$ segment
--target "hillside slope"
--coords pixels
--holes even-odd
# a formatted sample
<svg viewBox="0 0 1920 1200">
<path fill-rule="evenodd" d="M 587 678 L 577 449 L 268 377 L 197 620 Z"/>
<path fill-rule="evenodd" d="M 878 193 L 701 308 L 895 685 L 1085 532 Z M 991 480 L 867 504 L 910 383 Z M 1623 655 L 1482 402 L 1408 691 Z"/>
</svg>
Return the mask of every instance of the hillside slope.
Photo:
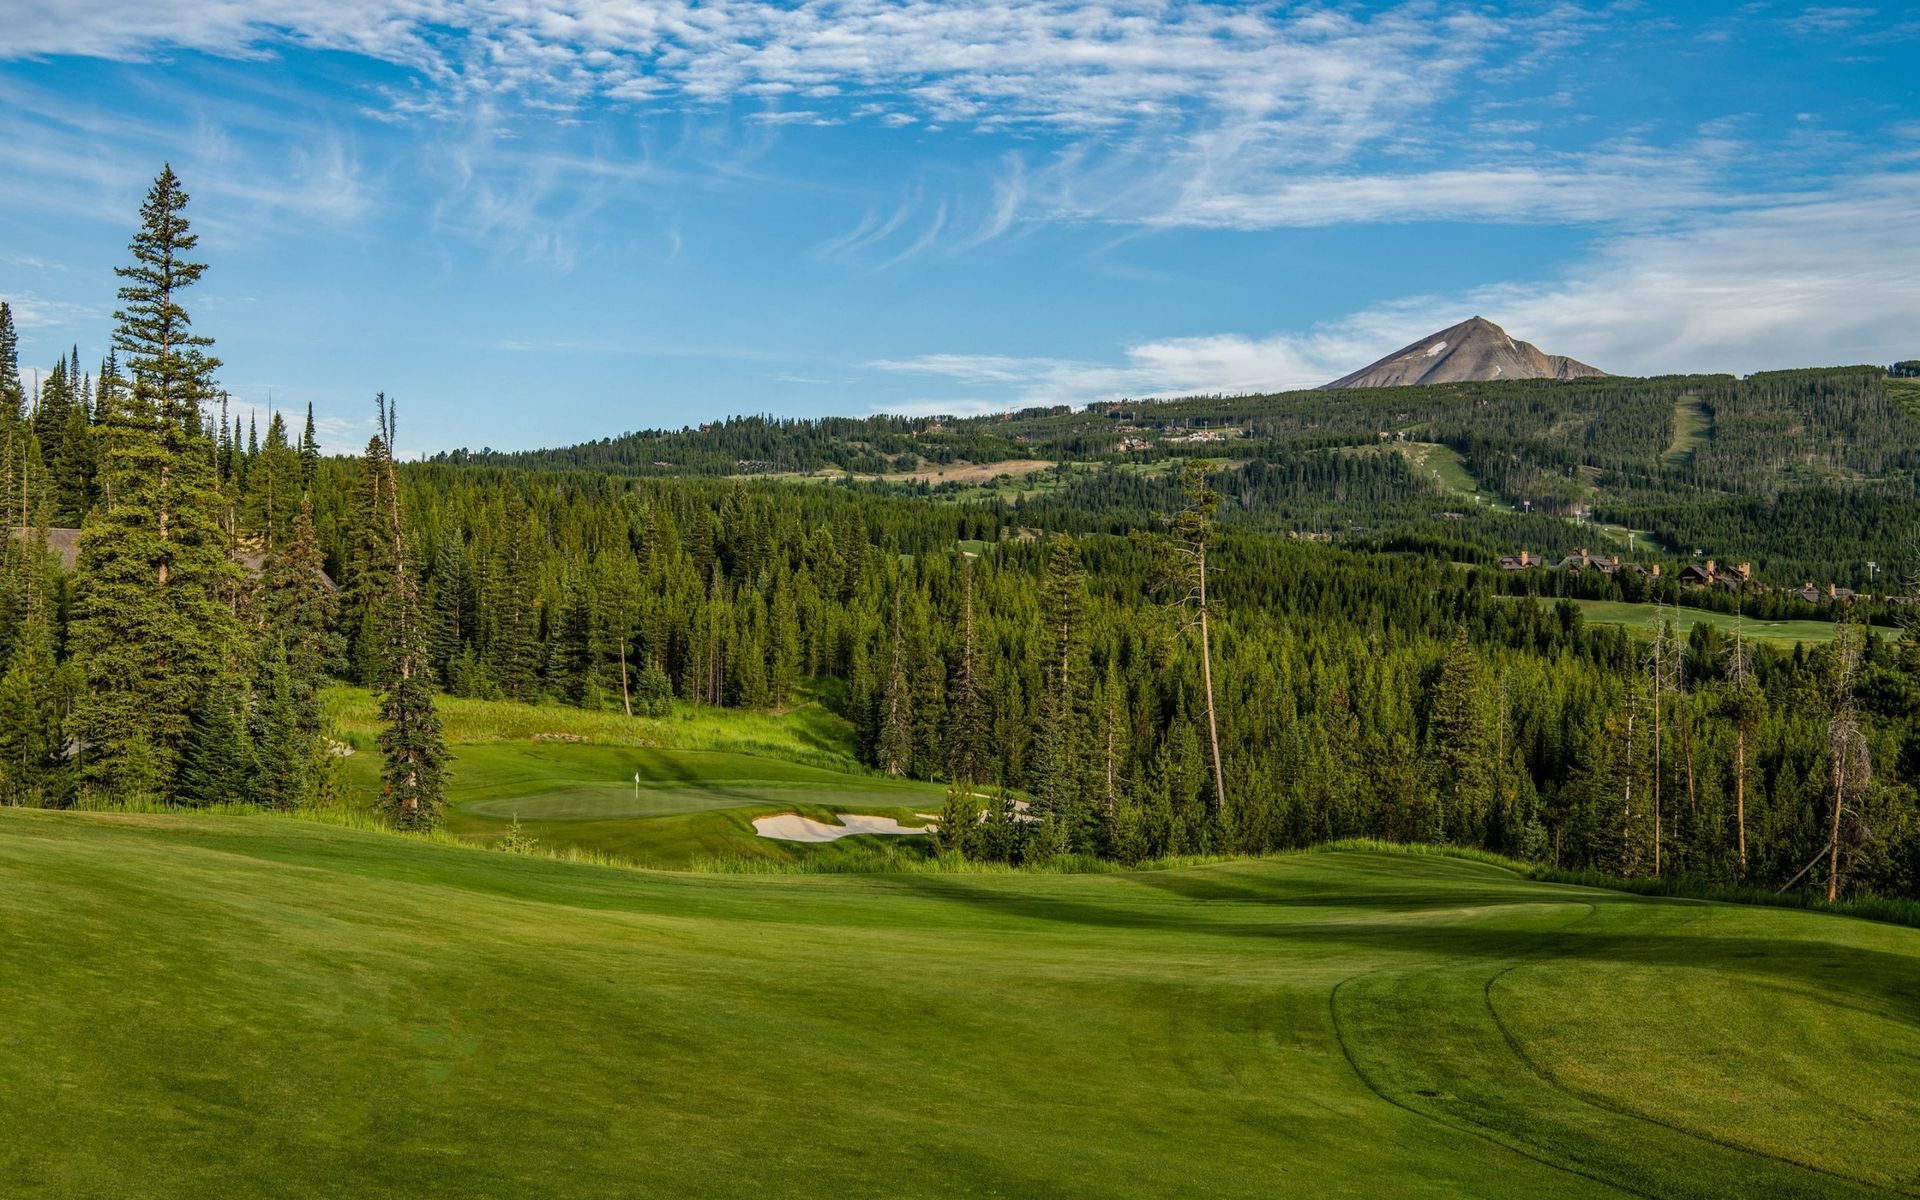
<svg viewBox="0 0 1920 1200">
<path fill-rule="evenodd" d="M 1410 386 L 1459 382 L 1548 378 L 1561 380 L 1603 376 L 1607 373 L 1566 356 L 1545 354 L 1532 344 L 1512 338 L 1502 327 L 1477 316 L 1404 347 L 1360 370 L 1324 386 L 1329 389 Z"/>
<path fill-rule="evenodd" d="M 1920 1168 L 1920 932 L 1810 914 L 1665 901 L 1523 882 L 1495 867 L 1430 856 L 1328 853 L 1134 874 L 706 877 L 587 867 L 263 817 L 111 817 L 0 809 L 0 1194 L 11 1196 L 1100 1196 L 1445 1195 L 1867 1196 L 1911 1188 Z"/>
</svg>

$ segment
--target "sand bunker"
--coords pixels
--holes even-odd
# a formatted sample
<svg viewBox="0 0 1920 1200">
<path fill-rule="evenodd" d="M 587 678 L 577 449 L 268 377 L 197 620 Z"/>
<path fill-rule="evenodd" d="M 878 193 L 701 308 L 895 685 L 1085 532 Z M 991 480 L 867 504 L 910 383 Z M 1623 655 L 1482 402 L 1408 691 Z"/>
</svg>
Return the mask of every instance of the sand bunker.
<svg viewBox="0 0 1920 1200">
<path fill-rule="evenodd" d="M 831 842 L 847 836 L 866 834 L 897 836 L 927 834 L 929 827 L 903 827 L 895 818 L 854 814 L 835 814 L 841 825 L 831 825 L 792 813 L 756 818 L 753 824 L 759 836 L 777 840 L 811 843 Z"/>
</svg>

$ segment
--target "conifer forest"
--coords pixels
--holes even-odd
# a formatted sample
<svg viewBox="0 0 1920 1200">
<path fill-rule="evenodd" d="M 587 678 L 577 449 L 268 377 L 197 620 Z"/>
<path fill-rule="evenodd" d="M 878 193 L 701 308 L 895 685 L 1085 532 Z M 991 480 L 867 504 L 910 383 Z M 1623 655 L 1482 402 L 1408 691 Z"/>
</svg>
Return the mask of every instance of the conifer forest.
<svg viewBox="0 0 1920 1200">
<path fill-rule="evenodd" d="M 436 708 L 448 695 L 656 717 L 679 707 L 779 711 L 813 697 L 852 724 L 859 758 L 874 774 L 947 784 L 938 852 L 1003 863 L 1264 853 L 1350 837 L 1477 848 L 1562 870 L 1861 896 L 1920 897 L 1920 640 L 1906 627 L 1920 468 L 1916 397 L 1882 366 L 1723 377 L 1541 381 L 1187 399 L 979 418 L 739 419 L 535 453 L 465 451 L 396 462 L 406 397 L 368 396 L 377 429 L 357 458 L 320 453 L 310 412 L 238 413 L 221 391 L 219 330 L 194 308 L 203 273 L 185 185 L 167 168 L 148 191 L 116 282 L 112 344 L 74 349 L 24 388 L 11 314 L 0 313 L 0 603 L 0 796 L 15 806 L 305 809 L 360 803 L 400 828 L 433 829 L 455 772 Z M 380 710 L 378 793 L 350 794 L 325 696 L 341 684 L 371 689 Z M 1829 637 L 1788 643 L 1748 631 L 1749 620 L 1829 621 Z M 1752 572 L 1733 587 L 1689 587 L 1681 576 L 1709 556 Z M 1587 619 L 1593 602 L 1636 603 L 1652 615 L 1638 628 Z M 951 463 L 1015 464 L 993 482 L 942 480 Z M 1677 457 L 1675 423 L 1691 412 L 1712 431 Z M 1614 565 L 1581 572 L 1571 556 L 1590 549 Z"/>
</svg>

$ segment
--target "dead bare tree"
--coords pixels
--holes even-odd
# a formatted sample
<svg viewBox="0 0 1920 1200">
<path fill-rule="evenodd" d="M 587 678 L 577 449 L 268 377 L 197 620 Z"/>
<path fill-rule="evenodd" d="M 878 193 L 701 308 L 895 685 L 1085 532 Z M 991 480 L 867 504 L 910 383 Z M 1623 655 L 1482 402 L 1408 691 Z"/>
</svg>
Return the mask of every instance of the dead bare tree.
<svg viewBox="0 0 1920 1200">
<path fill-rule="evenodd" d="M 1208 485 L 1213 463 L 1203 458 L 1185 461 L 1178 482 L 1184 505 L 1171 518 L 1173 568 L 1171 572 L 1179 603 L 1187 617 L 1181 631 L 1198 630 L 1210 752 L 1214 779 L 1215 814 L 1224 816 L 1227 809 L 1212 676 L 1207 569 L 1208 552 L 1215 535 L 1214 516 L 1222 497 Z"/>
<path fill-rule="evenodd" d="M 1652 796 L 1654 827 L 1654 876 L 1660 877 L 1663 867 L 1663 799 L 1662 795 L 1664 722 L 1668 712 L 1666 698 L 1671 695 L 1677 705 L 1684 683 L 1684 644 L 1679 639 L 1663 603 L 1656 611 L 1656 630 L 1646 661 L 1652 686 L 1653 712 L 1653 767 Z"/>
<path fill-rule="evenodd" d="M 1762 701 L 1751 680 L 1752 660 L 1751 651 L 1744 638 L 1743 616 L 1737 612 L 1733 643 L 1729 661 L 1729 674 L 1733 689 L 1731 701 L 1735 743 L 1734 779 L 1735 785 L 1737 850 L 1740 873 L 1744 877 L 1748 867 L 1745 808 L 1749 735 L 1757 727 Z"/>
<path fill-rule="evenodd" d="M 1841 822 L 1849 801 L 1863 793 L 1871 779 L 1871 754 L 1858 717 L 1855 695 L 1861 661 L 1862 639 L 1859 627 L 1850 621 L 1837 626 L 1831 648 L 1831 714 L 1828 726 L 1829 779 L 1832 802 L 1828 856 L 1827 900 L 1830 904 L 1837 898 L 1840 874 L 1840 844 Z"/>
</svg>

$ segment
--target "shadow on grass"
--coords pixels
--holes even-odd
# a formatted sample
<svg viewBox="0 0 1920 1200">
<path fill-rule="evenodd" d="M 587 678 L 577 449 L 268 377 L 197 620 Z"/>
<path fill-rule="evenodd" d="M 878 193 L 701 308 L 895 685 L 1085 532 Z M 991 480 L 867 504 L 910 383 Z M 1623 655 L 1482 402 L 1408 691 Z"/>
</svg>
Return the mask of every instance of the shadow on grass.
<svg viewBox="0 0 1920 1200">
<path fill-rule="evenodd" d="M 1910 956 L 1809 937 L 1740 937 L 1678 932 L 1687 924 L 1666 919 L 1700 914 L 1700 902 L 1583 891 L 1556 897 L 1551 890 L 1516 888 L 1512 897 L 1425 888 L 1332 895 L 1288 896 L 1285 888 L 1241 887 L 1237 896 L 1207 895 L 1224 903 L 1159 908 L 1125 907 L 984 886 L 959 876 L 902 876 L 888 878 L 888 887 L 938 902 L 971 905 L 1007 918 L 1151 934 L 1253 939 L 1320 950 L 1345 950 L 1376 957 L 1401 955 L 1412 970 L 1440 961 L 1572 960 L 1596 964 L 1716 969 L 1871 999 L 1882 1016 L 1920 1029 L 1920 936 Z M 1499 923 L 1510 910 L 1565 905 L 1569 921 L 1532 928 Z M 1449 910 L 1484 918 L 1458 922 L 1391 919 Z M 1609 919 L 1637 916 L 1648 918 L 1639 929 L 1608 930 Z M 1350 910 L 1365 920 L 1327 921 L 1321 914 Z M 1602 923 L 1572 926 L 1591 910 L 1604 914 Z M 1285 919 L 1288 910 L 1315 914 L 1302 920 Z"/>
</svg>

